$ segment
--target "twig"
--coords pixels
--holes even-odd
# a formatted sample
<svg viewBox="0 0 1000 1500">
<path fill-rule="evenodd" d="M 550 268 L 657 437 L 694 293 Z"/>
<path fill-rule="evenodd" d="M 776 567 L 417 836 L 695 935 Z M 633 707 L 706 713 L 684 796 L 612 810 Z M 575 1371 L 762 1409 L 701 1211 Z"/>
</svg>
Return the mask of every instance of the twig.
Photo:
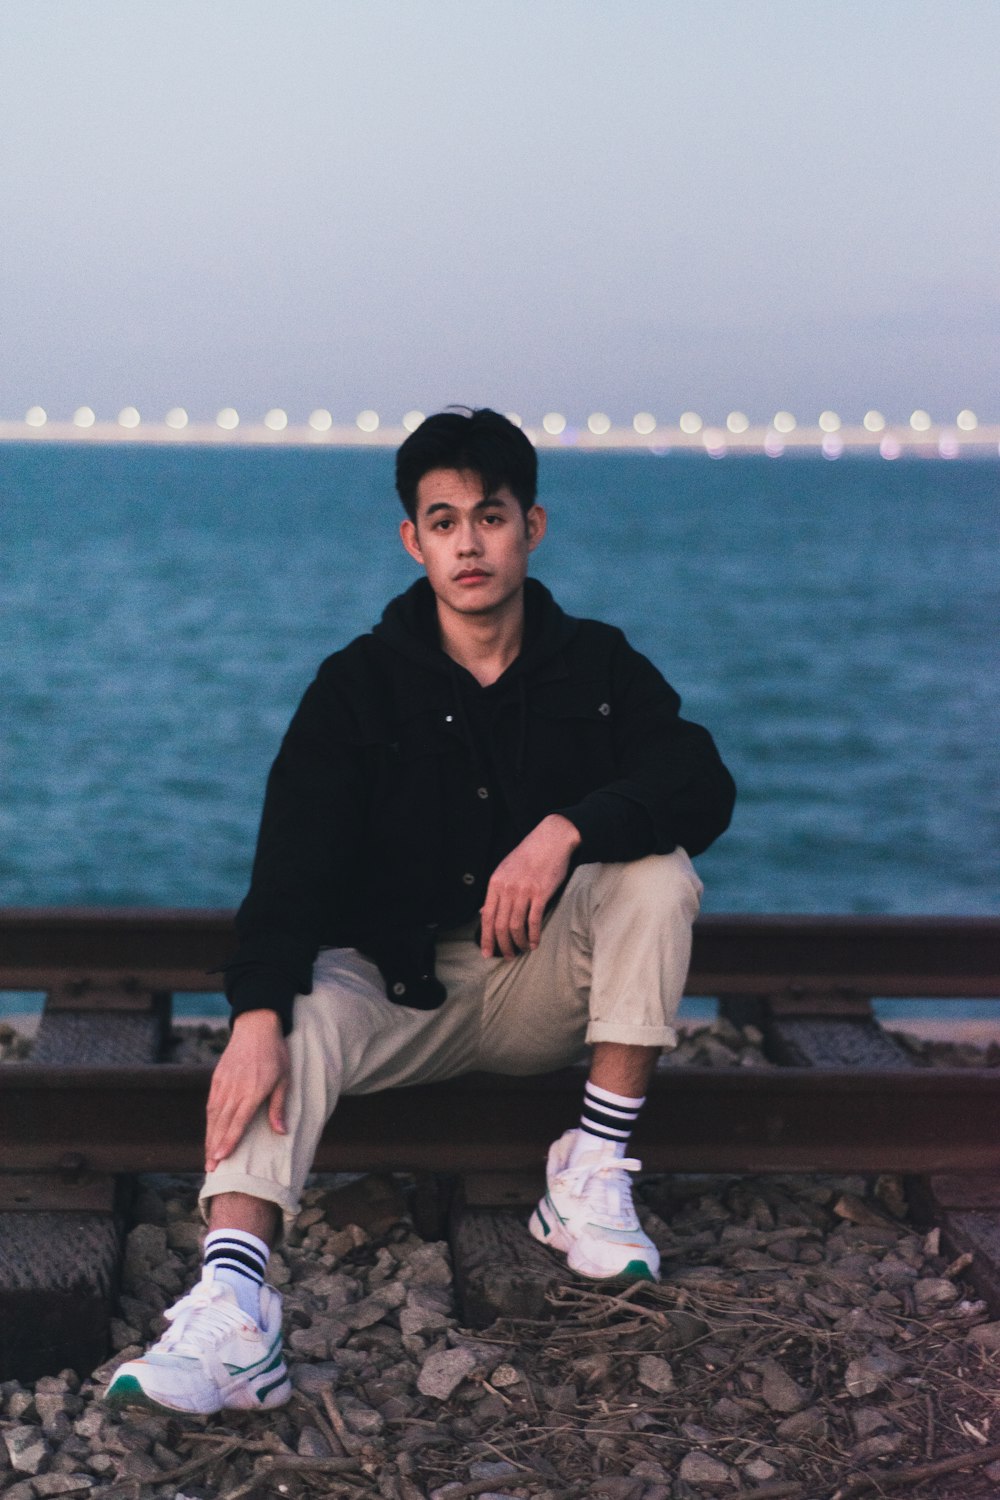
<svg viewBox="0 0 1000 1500">
<path fill-rule="evenodd" d="M 926 1422 L 926 1430 L 924 1450 L 925 1459 L 929 1461 L 934 1458 L 935 1434 L 935 1417 L 932 1393 L 927 1392 L 925 1396 Z"/>
<path fill-rule="evenodd" d="M 915 1484 L 934 1477 L 972 1467 L 979 1467 L 1000 1459 L 1000 1443 L 929 1463 L 859 1477 L 837 1491 L 834 1500 L 851 1500 L 871 1488 L 891 1489 L 906 1484 Z"/>
<path fill-rule="evenodd" d="M 217 1444 L 211 1452 L 204 1453 L 169 1471 L 157 1476 L 156 1483 L 176 1482 L 186 1479 L 219 1459 L 225 1458 L 238 1448 L 247 1446 L 240 1438 L 231 1438 Z M 209 1437 L 209 1434 L 190 1434 L 204 1440 Z"/>
<path fill-rule="evenodd" d="M 253 1475 L 248 1480 L 223 1494 L 220 1500 L 238 1500 L 256 1487 L 264 1476 L 275 1471 L 285 1471 L 331 1475 L 338 1474 L 358 1473 L 361 1469 L 358 1460 L 350 1457 L 336 1458 L 317 1458 L 288 1454 L 263 1455 L 255 1462 Z M 357 1493 L 356 1486 L 340 1487 L 344 1493 Z"/>
<path fill-rule="evenodd" d="M 447 1500 L 466 1500 L 466 1497 L 473 1497 L 488 1491 L 496 1490 L 501 1481 L 496 1475 L 491 1477 L 472 1480 L 456 1486 L 448 1485 Z M 535 1482 L 548 1485 L 548 1478 L 532 1471 L 525 1471 L 516 1475 L 517 1487 L 523 1487 L 526 1483 Z M 512 1484 L 516 1476 L 509 1476 Z"/>
<path fill-rule="evenodd" d="M 304 1407 L 329 1445 L 332 1456 L 345 1456 L 345 1451 L 343 1446 L 328 1420 L 319 1410 L 313 1401 L 300 1390 L 295 1393 L 297 1398 Z"/>
<path fill-rule="evenodd" d="M 320 1393 L 322 1402 L 330 1423 L 344 1451 L 348 1454 L 357 1454 L 363 1446 L 363 1439 L 349 1430 L 333 1399 L 332 1394 L 328 1388 L 324 1387 Z"/>
</svg>

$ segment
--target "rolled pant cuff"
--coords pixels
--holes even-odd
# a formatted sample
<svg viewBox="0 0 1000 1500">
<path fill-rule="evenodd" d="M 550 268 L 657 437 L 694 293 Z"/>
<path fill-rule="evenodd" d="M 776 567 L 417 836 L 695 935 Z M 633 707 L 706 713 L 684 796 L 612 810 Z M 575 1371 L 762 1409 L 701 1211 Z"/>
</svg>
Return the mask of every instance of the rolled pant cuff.
<svg viewBox="0 0 1000 1500">
<path fill-rule="evenodd" d="M 606 1042 L 635 1046 L 673 1048 L 677 1047 L 678 1037 L 675 1028 L 663 1024 L 646 1026 L 609 1021 L 592 1020 L 587 1027 L 586 1043 Z"/>
<path fill-rule="evenodd" d="M 281 1210 L 285 1230 L 289 1227 L 299 1212 L 299 1201 L 290 1189 L 268 1179 L 262 1179 L 237 1170 L 227 1170 L 224 1166 L 206 1177 L 199 1195 L 199 1208 L 203 1219 L 207 1224 L 209 1201 L 215 1196 L 227 1193 L 240 1193 L 275 1204 Z"/>
</svg>

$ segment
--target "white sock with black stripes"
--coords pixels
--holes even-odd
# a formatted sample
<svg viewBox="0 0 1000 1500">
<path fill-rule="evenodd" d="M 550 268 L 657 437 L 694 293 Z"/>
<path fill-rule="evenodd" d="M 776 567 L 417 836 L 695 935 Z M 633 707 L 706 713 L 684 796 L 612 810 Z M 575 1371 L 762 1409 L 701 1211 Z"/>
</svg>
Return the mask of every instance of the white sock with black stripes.
<svg viewBox="0 0 1000 1500">
<path fill-rule="evenodd" d="M 268 1245 L 256 1236 L 248 1232 L 237 1230 L 215 1230 L 206 1235 L 203 1256 L 204 1269 L 212 1268 L 215 1278 L 231 1285 L 241 1309 L 259 1324 L 261 1314 L 260 1293 L 270 1252 Z"/>
<path fill-rule="evenodd" d="M 585 1094 L 578 1135 L 573 1155 L 593 1148 L 599 1140 L 610 1153 L 620 1158 L 625 1156 L 629 1137 L 646 1097 L 634 1098 L 619 1095 L 588 1082 L 585 1087 Z"/>
</svg>

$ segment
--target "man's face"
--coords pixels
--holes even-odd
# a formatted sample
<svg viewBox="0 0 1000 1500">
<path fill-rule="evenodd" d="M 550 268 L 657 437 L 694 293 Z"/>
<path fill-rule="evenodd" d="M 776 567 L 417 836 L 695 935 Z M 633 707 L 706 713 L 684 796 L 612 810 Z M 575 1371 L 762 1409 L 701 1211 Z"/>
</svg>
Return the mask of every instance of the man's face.
<svg viewBox="0 0 1000 1500">
<path fill-rule="evenodd" d="M 404 519 L 400 529 L 403 544 L 412 557 L 424 566 L 440 607 L 464 616 L 485 615 L 501 610 L 520 593 L 526 574 L 529 555 L 545 534 L 545 512 L 535 504 L 525 515 L 515 496 L 504 486 L 486 495 L 479 475 L 466 471 L 438 469 L 428 472 L 418 483 L 416 523 Z"/>
</svg>

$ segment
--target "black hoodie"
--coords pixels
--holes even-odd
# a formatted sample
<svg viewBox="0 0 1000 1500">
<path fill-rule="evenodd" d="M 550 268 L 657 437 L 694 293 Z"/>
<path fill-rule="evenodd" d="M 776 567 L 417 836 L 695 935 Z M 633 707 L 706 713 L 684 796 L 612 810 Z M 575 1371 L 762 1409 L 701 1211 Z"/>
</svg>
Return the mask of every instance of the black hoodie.
<svg viewBox="0 0 1000 1500">
<path fill-rule="evenodd" d="M 682 846 L 694 856 L 729 826 L 735 788 L 706 730 L 679 717 L 679 696 L 614 626 L 567 616 L 535 579 L 525 584 L 525 634 L 522 652 L 497 682 L 485 688 L 441 650 L 438 639 L 434 596 L 425 578 L 389 604 L 378 627 L 324 661 L 294 716 L 269 777 L 250 889 L 237 915 L 238 950 L 226 968 L 226 987 L 235 1015 L 249 1009 L 273 1008 L 290 1030 L 294 995 L 311 991 L 313 963 L 320 946 L 354 946 L 377 962 L 390 997 L 410 1007 L 434 1008 L 446 997 L 434 973 L 434 933 L 475 920 L 495 864 L 547 815 L 557 811 L 574 823 L 583 838 L 573 864 L 630 860 Z"/>
</svg>

